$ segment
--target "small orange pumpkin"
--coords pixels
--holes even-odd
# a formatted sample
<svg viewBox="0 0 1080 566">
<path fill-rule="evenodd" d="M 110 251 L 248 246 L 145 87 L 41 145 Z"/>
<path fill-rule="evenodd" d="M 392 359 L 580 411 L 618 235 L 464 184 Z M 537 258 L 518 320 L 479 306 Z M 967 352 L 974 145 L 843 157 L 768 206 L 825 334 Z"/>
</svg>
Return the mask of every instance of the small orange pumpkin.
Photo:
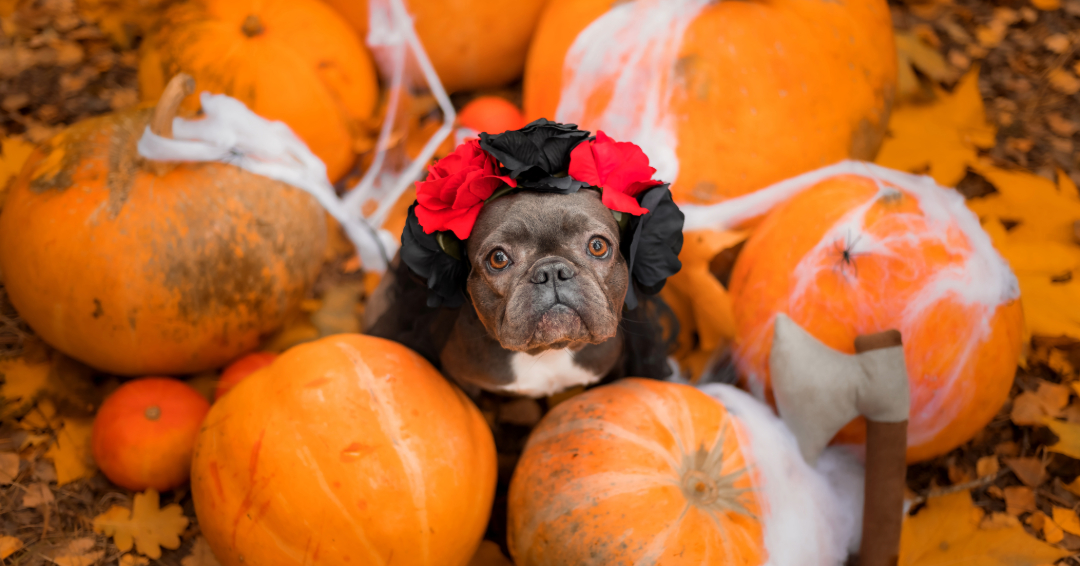
<svg viewBox="0 0 1080 566">
<path fill-rule="evenodd" d="M 364 335 L 341 334 L 293 347 L 214 404 L 199 435 L 192 470 L 192 491 L 200 528 L 222 565 L 373 564 L 464 566 L 476 550 L 486 528 L 496 482 L 496 456 L 492 435 L 478 409 L 419 355 L 396 343 Z"/>
<path fill-rule="evenodd" d="M 723 405 L 693 387 L 643 379 L 629 379 L 588 391 L 557 405 L 533 431 L 513 475 L 509 493 L 508 544 L 515 563 L 520 566 L 559 566 L 573 564 L 661 564 L 668 566 L 708 564 L 760 565 L 765 562 L 761 504 L 754 488 L 758 482 L 752 460 L 740 444 L 742 424 L 731 417 Z"/>
<path fill-rule="evenodd" d="M 251 374 L 258 370 L 271 364 L 279 355 L 274 352 L 256 352 L 244 356 L 229 364 L 223 371 L 215 388 L 214 399 L 218 400 Z"/>
<path fill-rule="evenodd" d="M 496 96 L 481 96 L 471 101 L 462 108 L 458 115 L 458 121 L 460 125 L 478 132 L 499 133 L 509 130 L 516 130 L 524 127 L 526 123 L 521 112 L 514 104 L 503 98 Z"/>
<path fill-rule="evenodd" d="M 566 122 L 640 144 L 663 180 L 672 182 L 672 193 L 678 202 L 713 203 L 758 189 L 783 179 L 845 158 L 872 159 L 883 139 L 897 79 L 897 61 L 889 9 L 885 0 L 791 0 L 724 2 L 701 0 L 552 0 L 543 12 L 528 57 L 524 79 L 524 111 L 528 121 L 541 117 Z"/>
<path fill-rule="evenodd" d="M 188 481 L 196 435 L 211 405 L 197 391 L 180 381 L 168 378 L 150 377 L 127 382 L 111 394 L 100 407 L 95 417 L 92 430 L 92 450 L 94 459 L 100 469 L 111 482 L 126 489 L 140 491 L 150 488 L 165 491 L 181 486 Z"/>
<path fill-rule="evenodd" d="M 186 374 L 215 368 L 257 347 L 262 337 L 277 329 L 298 306 L 321 267 L 327 240 L 325 213 L 313 197 L 292 186 L 219 162 L 168 166 L 143 160 L 135 149 L 155 110 L 140 108 L 86 120 L 64 130 L 34 151 L 9 189 L 0 218 L 0 266 L 11 303 L 38 335 L 57 349 L 96 368 L 121 375 Z M 172 122 L 182 91 L 176 91 L 154 118 L 159 131 Z"/>
<path fill-rule="evenodd" d="M 493 2 L 489 0 L 404 0 L 407 10 L 412 18 L 416 33 L 444 87 L 449 92 L 481 89 L 501 86 L 521 76 L 529 44 L 541 11 L 548 0 L 519 0 L 512 2 Z M 347 19 L 363 39 L 368 31 L 368 0 L 325 0 Z"/>
<path fill-rule="evenodd" d="M 260 117 L 285 122 L 326 165 L 330 179 L 335 182 L 351 168 L 355 159 L 354 142 L 363 132 L 361 125 L 373 114 L 379 91 L 374 64 L 360 39 L 339 15 L 318 0 L 194 0 L 174 5 L 164 13 L 161 26 L 143 43 L 138 78 L 143 101 L 158 100 L 169 78 L 181 71 L 195 77 L 201 91 L 227 94 L 242 101 Z M 186 111 L 199 108 L 197 92 L 184 102 Z"/>
<path fill-rule="evenodd" d="M 969 440 L 991 420 L 1008 398 L 1020 353 L 1023 323 L 1017 281 L 957 192 L 903 176 L 890 179 L 842 174 L 820 182 L 778 206 L 763 219 L 745 245 L 734 266 L 730 287 L 736 331 L 735 360 L 750 389 L 771 399 L 768 365 L 775 313 L 783 312 L 829 347 L 852 354 L 855 336 L 895 328 L 901 330 L 911 390 L 911 409 L 908 433 L 908 461 L 919 461 L 941 455 Z M 865 421 L 859 419 L 840 432 L 836 441 L 862 443 L 865 439 Z"/>
</svg>

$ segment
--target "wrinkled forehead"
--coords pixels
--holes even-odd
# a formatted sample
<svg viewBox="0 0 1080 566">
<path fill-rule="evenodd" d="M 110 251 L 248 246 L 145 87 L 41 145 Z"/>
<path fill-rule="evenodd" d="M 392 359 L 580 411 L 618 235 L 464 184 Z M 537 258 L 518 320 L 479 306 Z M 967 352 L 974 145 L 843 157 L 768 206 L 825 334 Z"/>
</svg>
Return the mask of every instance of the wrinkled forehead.
<svg viewBox="0 0 1080 566">
<path fill-rule="evenodd" d="M 584 189 L 574 193 L 565 195 L 524 191 L 500 197 L 485 205 L 480 214 L 471 235 L 469 248 L 478 252 L 497 243 L 511 242 L 520 245 L 537 245 L 558 243 L 570 235 L 578 235 L 588 232 L 604 236 L 616 244 L 619 240 L 618 226 L 611 211 L 602 204 L 599 193 L 593 190 Z"/>
</svg>

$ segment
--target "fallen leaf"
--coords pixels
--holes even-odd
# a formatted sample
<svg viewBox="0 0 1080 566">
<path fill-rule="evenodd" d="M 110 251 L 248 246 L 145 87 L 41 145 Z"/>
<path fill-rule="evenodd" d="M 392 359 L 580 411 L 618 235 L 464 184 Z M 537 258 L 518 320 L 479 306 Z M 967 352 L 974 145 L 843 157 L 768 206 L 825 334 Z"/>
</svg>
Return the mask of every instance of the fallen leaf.
<svg viewBox="0 0 1080 566">
<path fill-rule="evenodd" d="M 32 363 L 22 358 L 11 358 L 4 360 L 0 360 L 0 372 L 4 377 L 3 384 L 0 384 L 0 395 L 8 400 L 19 399 L 23 402 L 30 402 L 40 393 L 46 389 L 51 369 L 51 363 Z"/>
<path fill-rule="evenodd" d="M 55 498 L 53 493 L 46 484 L 39 482 L 28 485 L 21 504 L 25 508 L 33 508 L 55 502 Z"/>
<path fill-rule="evenodd" d="M 1047 360 L 1047 366 L 1065 379 L 1070 379 L 1076 376 L 1076 371 L 1066 353 L 1053 347 L 1049 352 Z M 1080 396 L 1080 390 L 1077 389 L 1077 381 L 1070 384 L 1075 392 Z"/>
<path fill-rule="evenodd" d="M 1064 94 L 1071 95 L 1080 92 L 1080 79 L 1070 71 L 1063 69 L 1054 69 L 1049 72 L 1047 77 L 1050 84 L 1054 89 Z"/>
<path fill-rule="evenodd" d="M 498 544 L 488 540 L 483 540 L 477 551 L 467 566 L 513 566 L 513 564 L 501 551 Z"/>
<path fill-rule="evenodd" d="M 1055 444 L 1047 446 L 1047 450 L 1065 455 L 1075 459 L 1080 459 L 1080 424 L 1060 421 L 1052 419 L 1047 419 L 1044 424 L 1059 438 Z"/>
<path fill-rule="evenodd" d="M 1052 383 L 1044 380 L 1040 380 L 1036 394 L 1045 412 L 1049 415 L 1054 417 L 1059 416 L 1061 412 L 1068 404 L 1071 392 L 1070 386 Z"/>
<path fill-rule="evenodd" d="M 968 207 L 982 219 L 993 218 L 1003 219 L 1019 222 L 1016 226 L 1008 231 L 1006 243 L 1037 243 L 1053 242 L 1074 246 L 1072 239 L 1072 223 L 1080 217 L 1080 200 L 1075 193 L 1069 194 L 1064 183 L 1055 184 L 1048 179 L 1031 173 L 1005 170 L 982 163 L 977 163 L 971 168 L 997 189 L 996 193 L 969 201 Z M 999 248 L 1012 265 L 1015 261 L 1009 255 L 1009 250 Z"/>
<path fill-rule="evenodd" d="M 901 97 L 907 97 L 919 92 L 918 80 L 912 69 L 916 69 L 934 81 L 943 82 L 953 82 L 956 78 L 956 70 L 949 65 L 938 50 L 913 33 L 901 32 L 895 33 L 895 39 L 899 63 L 898 91 Z"/>
<path fill-rule="evenodd" d="M 951 94 L 935 86 L 936 100 L 933 104 L 911 104 L 898 106 L 891 114 L 887 136 L 875 161 L 880 165 L 905 171 L 926 172 L 944 186 L 954 186 L 964 177 L 968 166 L 977 162 L 977 149 L 994 147 L 996 128 L 986 120 L 984 105 L 978 86 L 978 66 L 976 65 L 960 81 Z"/>
<path fill-rule="evenodd" d="M 159 494 L 153 489 L 135 495 L 132 510 L 116 505 L 93 519 L 94 532 L 112 537 L 118 549 L 123 552 L 128 552 L 134 547 L 139 553 L 156 560 L 161 557 L 161 548 L 175 549 L 180 546 L 180 535 L 190 522 L 179 505 L 171 504 L 159 509 Z"/>
<path fill-rule="evenodd" d="M 994 512 L 984 516 L 979 523 L 979 529 L 986 530 L 1006 529 L 1020 526 L 1019 520 L 1014 516 L 1007 513 Z"/>
<path fill-rule="evenodd" d="M 220 566 L 220 564 L 213 554 L 211 549 L 204 537 L 200 536 L 194 542 L 189 555 L 181 560 L 181 566 Z"/>
<path fill-rule="evenodd" d="M 1045 465 L 1040 459 L 1028 457 L 1029 458 L 1005 458 L 1004 462 L 1014 473 L 1020 481 L 1029 487 L 1034 488 L 1042 484 L 1047 477 Z"/>
<path fill-rule="evenodd" d="M 9 181 L 21 171 L 23 165 L 35 147 L 34 144 L 28 143 L 20 137 L 8 137 L 0 141 L 0 203 L 2 203 L 4 193 Z"/>
<path fill-rule="evenodd" d="M 1062 483 L 1062 487 L 1063 487 L 1068 491 L 1076 496 L 1080 497 L 1080 475 L 1071 482 L 1072 483 L 1066 484 Z"/>
<path fill-rule="evenodd" d="M 980 528 L 984 514 L 973 504 L 969 490 L 930 498 L 925 507 L 913 516 L 905 517 L 902 533 L 899 564 L 905 566 L 939 566 L 963 564 L 970 566 L 1035 566 L 1052 563 L 1070 553 L 1049 545 L 1028 534 L 1015 518 L 1001 513 L 1002 518 L 990 520 L 991 529 Z"/>
<path fill-rule="evenodd" d="M 1011 515 L 1018 516 L 1024 513 L 1036 511 L 1036 503 L 1035 492 L 1030 488 L 1022 486 L 1014 486 L 1004 488 L 1004 497 L 1006 504 L 1006 512 Z"/>
<path fill-rule="evenodd" d="M 1031 0 L 1033 6 L 1034 6 L 1040 10 L 1046 11 L 1050 11 L 1059 9 L 1061 5 L 1061 0 Z"/>
<path fill-rule="evenodd" d="M 129 553 L 121 556 L 119 560 L 119 566 L 147 566 L 151 563 L 149 559 L 133 553 Z"/>
<path fill-rule="evenodd" d="M 1054 112 L 1046 114 L 1046 121 L 1049 128 L 1056 134 L 1065 137 L 1070 137 L 1080 129 L 1077 123 L 1064 117 L 1061 113 Z"/>
<path fill-rule="evenodd" d="M 1004 500 L 1004 492 L 999 486 L 995 485 L 990 485 L 987 489 L 987 494 L 995 498 L 1000 500 Z"/>
<path fill-rule="evenodd" d="M 8 485 L 13 483 L 19 472 L 20 462 L 20 458 L 18 454 L 11 452 L 2 452 L 0 455 L 0 485 Z"/>
<path fill-rule="evenodd" d="M 976 472 L 979 477 L 986 477 L 998 473 L 1000 467 L 1000 463 L 997 457 L 993 455 L 979 458 L 976 465 Z"/>
<path fill-rule="evenodd" d="M 24 543 L 18 538 L 10 536 L 0 536 L 0 560 L 5 560 L 13 554 L 24 547 Z"/>
<path fill-rule="evenodd" d="M 73 540 L 63 549 L 53 555 L 49 560 L 59 566 L 90 566 L 100 560 L 105 554 L 103 550 L 92 550 L 96 544 L 95 539 L 87 537 Z"/>
<path fill-rule="evenodd" d="M 1068 50 L 1071 42 L 1068 35 L 1059 33 L 1046 37 L 1043 44 L 1050 51 L 1060 54 Z"/>
<path fill-rule="evenodd" d="M 1047 415 L 1042 403 L 1035 393 L 1029 391 L 1025 391 L 1016 397 L 1013 401 L 1012 409 L 1010 413 L 1010 418 L 1013 423 L 1019 426 L 1034 426 L 1042 424 Z"/>
<path fill-rule="evenodd" d="M 1080 520 L 1074 510 L 1055 506 L 1053 508 L 1053 521 L 1065 532 L 1073 534 L 1080 535 Z"/>
<path fill-rule="evenodd" d="M 56 468 L 58 486 L 62 486 L 77 480 L 92 476 L 96 471 L 91 452 L 91 436 L 93 420 L 89 418 L 63 418 L 57 434 L 57 441 L 46 453 L 46 457 L 52 460 Z"/>
</svg>

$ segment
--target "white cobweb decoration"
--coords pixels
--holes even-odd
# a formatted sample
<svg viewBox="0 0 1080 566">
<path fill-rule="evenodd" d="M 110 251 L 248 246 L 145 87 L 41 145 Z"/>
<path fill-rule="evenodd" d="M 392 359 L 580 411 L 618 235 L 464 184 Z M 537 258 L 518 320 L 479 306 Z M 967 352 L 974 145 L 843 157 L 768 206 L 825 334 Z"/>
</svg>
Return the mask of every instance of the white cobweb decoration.
<svg viewBox="0 0 1080 566">
<path fill-rule="evenodd" d="M 158 136 L 147 127 L 138 144 L 138 154 L 149 160 L 179 162 L 220 162 L 233 164 L 251 172 L 281 181 L 310 193 L 343 228 L 356 248 L 364 270 L 383 274 L 399 245 L 399 236 L 381 228 L 398 199 L 419 176 L 439 145 L 452 131 L 455 111 L 419 40 L 402 0 L 369 0 L 369 30 L 367 42 L 376 57 L 383 80 L 389 85 L 386 118 L 378 138 L 372 164 L 356 186 L 339 199 L 328 178 L 325 165 L 284 123 L 263 119 L 233 97 L 202 92 L 200 96 L 204 117 L 193 121 L 178 117 L 173 120 L 173 139 Z M 443 122 L 416 157 L 399 167 L 390 166 L 386 160 L 403 87 L 418 87 L 426 84 L 442 111 Z M 377 203 L 366 215 L 363 211 L 363 205 L 369 202 Z"/>
</svg>

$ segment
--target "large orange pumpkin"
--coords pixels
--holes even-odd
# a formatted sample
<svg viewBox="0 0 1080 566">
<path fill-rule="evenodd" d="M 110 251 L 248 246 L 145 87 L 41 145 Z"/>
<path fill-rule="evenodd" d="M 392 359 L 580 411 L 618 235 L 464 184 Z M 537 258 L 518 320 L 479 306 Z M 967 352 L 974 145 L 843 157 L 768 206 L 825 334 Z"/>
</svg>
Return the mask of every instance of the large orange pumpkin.
<svg viewBox="0 0 1080 566">
<path fill-rule="evenodd" d="M 849 157 L 872 159 L 883 139 L 895 87 L 897 68 L 890 13 L 885 0 L 795 0 L 720 2 L 709 0 L 553 0 L 543 12 L 527 61 L 524 82 L 524 109 L 527 120 L 546 117 L 641 144 L 661 179 L 673 182 L 672 191 L 678 202 L 711 203 L 755 190 L 777 181 Z"/>
<path fill-rule="evenodd" d="M 201 91 L 227 94 L 239 99 L 261 117 L 285 122 L 326 165 L 330 179 L 335 181 L 351 168 L 355 159 L 354 139 L 363 133 L 362 123 L 372 115 L 379 94 L 375 66 L 360 39 L 339 15 L 318 0 L 194 0 L 173 5 L 162 17 L 163 24 L 143 43 L 138 80 L 143 100 L 157 101 L 170 77 L 181 71 L 195 77 Z M 185 100 L 185 109 L 198 109 L 198 93 Z"/>
<path fill-rule="evenodd" d="M 417 35 L 445 89 L 450 92 L 496 87 L 508 83 L 521 76 L 529 45 L 542 9 L 548 0 L 518 0 L 510 2 L 495 2 L 488 0 L 404 0 L 413 22 Z M 368 33 L 368 0 L 324 0 L 343 15 L 363 37 Z"/>
<path fill-rule="evenodd" d="M 48 343 L 65 353 L 99 369 L 123 375 L 183 374 L 215 368 L 258 346 L 260 339 L 280 326 L 299 304 L 320 269 L 327 238 L 325 214 L 314 198 L 297 188 L 219 162 L 166 166 L 141 159 L 135 147 L 151 119 L 152 109 L 136 109 L 82 121 L 47 141 L 31 155 L 8 192 L 0 218 L 0 265 L 10 299 L 22 318 Z M 170 123 L 174 107 L 163 120 Z"/>
<path fill-rule="evenodd" d="M 478 409 L 421 357 L 399 344 L 368 336 L 341 334 L 291 348 L 268 367 L 251 375 L 213 406 L 198 437 L 192 471 L 192 491 L 201 530 L 223 566 L 277 566 L 311 564 L 373 564 L 465 566 L 479 545 L 487 523 L 496 483 L 496 456 L 492 435 Z"/>
<path fill-rule="evenodd" d="M 764 218 L 747 242 L 734 267 L 730 287 L 736 330 L 735 359 L 752 392 L 771 398 L 768 363 L 775 313 L 782 312 L 830 347 L 851 354 L 855 336 L 895 328 L 901 330 L 911 387 L 908 460 L 917 461 L 945 453 L 971 438 L 989 422 L 1007 399 L 1021 350 L 1022 318 L 1016 279 L 958 193 L 904 174 L 873 178 L 859 175 L 834 176 L 811 187 L 780 205 Z M 837 436 L 841 442 L 863 442 L 865 422 L 856 420 Z"/>
<path fill-rule="evenodd" d="M 194 389 L 179 380 L 149 377 L 125 383 L 108 397 L 95 415 L 92 432 L 92 449 L 95 462 L 110 481 L 129 490 L 142 491 L 149 488 L 164 491 L 178 487 L 188 481 L 196 436 L 210 407 L 208 401 Z"/>
<path fill-rule="evenodd" d="M 720 403 L 692 387 L 642 379 L 630 379 L 588 391 L 556 406 L 533 431 L 512 478 L 509 495 L 508 544 L 517 566 L 557 566 L 573 564 L 661 564 L 668 566 L 707 564 L 736 564 L 748 566 L 763 564 L 767 558 L 761 518 L 765 511 L 754 488 L 758 481 L 752 460 L 742 446 L 744 431 Z"/>
</svg>

